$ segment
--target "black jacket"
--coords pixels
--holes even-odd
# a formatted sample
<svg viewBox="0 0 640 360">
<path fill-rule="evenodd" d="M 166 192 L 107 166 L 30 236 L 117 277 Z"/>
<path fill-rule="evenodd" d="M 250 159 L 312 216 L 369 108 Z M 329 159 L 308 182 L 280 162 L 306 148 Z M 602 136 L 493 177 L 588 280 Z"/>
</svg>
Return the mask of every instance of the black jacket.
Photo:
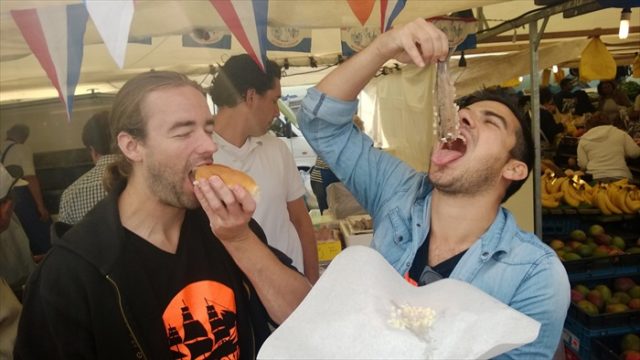
<svg viewBox="0 0 640 360">
<path fill-rule="evenodd" d="M 153 303 L 152 291 L 142 271 L 124 271 L 132 267 L 124 264 L 123 247 L 125 239 L 124 229 L 120 220 L 116 201 L 125 184 L 120 184 L 119 191 L 114 191 L 94 208 L 82 221 L 72 228 L 68 224 L 56 223 L 54 232 L 58 235 L 65 234 L 61 239 L 56 239 L 52 249 L 28 281 L 14 354 L 16 359 L 73 359 L 77 358 L 118 359 L 157 359 L 168 358 L 168 345 L 148 344 L 138 335 L 140 331 L 135 319 L 157 323 L 158 334 L 153 338 L 166 339 L 162 319 L 157 317 L 148 304 Z M 233 263 L 236 273 L 233 277 L 245 290 L 251 319 L 254 348 L 254 355 L 243 354 L 243 358 L 255 357 L 259 348 L 270 333 L 268 316 L 253 287 L 237 266 Z M 266 243 L 264 232 L 253 219 L 250 225 L 255 233 Z M 200 210 L 203 220 L 203 229 L 209 229 L 208 221 L 204 212 Z M 288 258 L 276 250 L 272 249 L 285 264 Z M 226 251 L 222 256 L 231 257 Z"/>
</svg>

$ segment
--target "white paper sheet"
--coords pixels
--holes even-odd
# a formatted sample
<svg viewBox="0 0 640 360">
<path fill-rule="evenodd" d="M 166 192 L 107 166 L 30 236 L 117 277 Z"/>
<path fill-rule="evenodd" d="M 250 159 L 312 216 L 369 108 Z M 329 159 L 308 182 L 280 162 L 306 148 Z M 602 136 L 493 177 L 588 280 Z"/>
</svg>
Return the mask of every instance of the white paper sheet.
<svg viewBox="0 0 640 360">
<path fill-rule="evenodd" d="M 422 287 L 415 287 L 407 283 L 374 249 L 355 245 L 346 249 L 335 258 L 308 295 L 296 310 L 264 343 L 258 355 L 258 359 L 465 359 L 490 358 L 537 339 L 540 324 L 526 315 L 516 311 L 467 283 L 452 279 L 444 279 Z M 393 327 L 388 323 L 394 306 L 406 305 L 428 307 L 436 311 L 436 318 L 431 328 L 419 337 L 410 331 Z"/>
</svg>

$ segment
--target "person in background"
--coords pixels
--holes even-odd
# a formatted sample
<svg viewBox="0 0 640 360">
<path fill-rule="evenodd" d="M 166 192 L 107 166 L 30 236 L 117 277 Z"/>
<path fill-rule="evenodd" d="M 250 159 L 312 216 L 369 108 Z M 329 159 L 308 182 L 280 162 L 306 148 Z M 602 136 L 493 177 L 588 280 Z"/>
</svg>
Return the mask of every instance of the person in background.
<svg viewBox="0 0 640 360">
<path fill-rule="evenodd" d="M 556 136 L 560 134 L 564 131 L 564 126 L 560 123 L 556 122 L 553 114 L 557 109 L 553 100 L 553 96 L 549 88 L 545 87 L 541 87 L 539 92 L 540 106 L 540 129 L 544 139 L 552 147 L 556 142 Z"/>
<path fill-rule="evenodd" d="M 563 78 L 560 82 L 560 86 L 561 90 L 553 96 L 553 100 L 556 107 L 560 112 L 565 113 L 570 106 L 565 106 L 565 99 L 572 100 L 576 96 L 572 92 L 574 85 L 574 78 Z"/>
<path fill-rule="evenodd" d="M 36 175 L 32 151 L 25 143 L 29 136 L 30 130 L 28 126 L 22 124 L 18 124 L 11 127 L 6 133 L 6 140 L 1 147 L 0 162 L 6 166 L 16 165 L 22 168 L 24 175 L 24 179 L 28 182 L 28 186 L 15 189 L 15 211 L 29 239 L 31 251 L 34 255 L 42 256 L 51 248 L 50 233 L 51 222 L 49 213 L 44 203 L 40 183 Z"/>
<path fill-rule="evenodd" d="M 59 221 L 70 224 L 76 224 L 107 194 L 103 184 L 103 176 L 108 165 L 117 159 L 116 155 L 111 154 L 111 138 L 109 126 L 109 111 L 104 111 L 95 114 L 88 120 L 83 129 L 82 136 L 82 141 L 84 145 L 90 153 L 92 160 L 95 166 L 71 184 L 63 193 L 61 197 L 59 211 Z"/>
<path fill-rule="evenodd" d="M 260 197 L 254 217 L 264 230 L 270 245 L 283 252 L 293 260 L 293 265 L 313 283 L 319 278 L 318 256 L 313 227 L 304 199 L 305 188 L 292 155 L 286 144 L 268 132 L 274 118 L 279 115 L 278 99 L 281 95 L 280 80 L 281 74 L 280 69 L 275 62 L 270 61 L 265 64 L 266 72 L 263 72 L 249 55 L 244 54 L 231 57 L 227 60 L 214 80 L 210 92 L 213 103 L 219 108 L 215 120 L 213 139 L 219 146 L 219 150 L 215 155 L 214 162 L 242 170 L 254 178 L 260 189 Z"/>
<path fill-rule="evenodd" d="M 250 193 L 240 185 L 226 186 L 218 176 L 194 182 L 192 169 L 210 163 L 217 146 L 212 140 L 213 120 L 202 88 L 184 75 L 166 71 L 152 71 L 137 75 L 126 82 L 115 97 L 109 124 L 119 158 L 108 167 L 107 196 L 75 226 L 56 222 L 56 234 L 62 236 L 30 278 L 26 289 L 14 352 L 16 359 L 87 359 L 254 358 L 270 331 L 270 324 L 280 324 L 296 308 L 311 287 L 306 278 L 282 262 L 291 262 L 281 253 L 268 247 L 260 226 L 251 219 L 256 204 Z"/>
<path fill-rule="evenodd" d="M 574 114 L 580 116 L 581 116 L 587 113 L 594 113 L 596 110 L 591 101 L 587 93 L 583 90 L 578 90 L 574 93 L 575 97 L 575 101 Z"/>
<path fill-rule="evenodd" d="M 310 173 L 310 181 L 313 192 L 317 200 L 319 209 L 322 213 L 328 208 L 326 188 L 331 184 L 340 181 L 323 160 L 318 156 L 316 162 Z M 364 131 L 364 124 L 358 115 L 353 115 L 353 122 L 356 127 L 362 131 Z"/>
<path fill-rule="evenodd" d="M 600 81 L 597 87 L 597 90 L 600 97 L 599 99 L 598 110 L 608 117 L 614 125 L 620 121 L 620 110 L 630 108 L 632 105 L 627 96 L 617 88 L 617 83 L 611 80 L 607 80 L 605 81 Z"/>
<path fill-rule="evenodd" d="M 22 297 L 23 287 L 31 273 L 35 270 L 36 264 L 29 247 L 29 240 L 22 227 L 19 221 L 13 212 L 14 207 L 13 194 L 15 188 L 27 186 L 27 182 L 21 179 L 22 175 L 22 169 L 16 165 L 10 165 L 6 168 L 0 163 L 0 277 L 4 279 L 11 288 L 19 300 Z"/>
<path fill-rule="evenodd" d="M 332 71 L 307 93 L 298 118 L 306 139 L 372 216 L 374 227 L 372 244 L 400 274 L 422 286 L 445 276 L 467 282 L 507 305 L 539 322 L 541 326 L 538 338 L 497 358 L 502 359 L 551 359 L 560 343 L 564 322 L 570 302 L 570 287 L 566 271 L 554 251 L 533 234 L 520 230 L 513 216 L 500 205 L 519 189 L 526 180 L 532 167 L 534 155 L 533 140 L 528 122 L 518 109 L 517 102 L 501 90 L 483 90 L 472 94 L 460 101 L 460 138 L 449 144 L 435 143 L 428 175 L 417 171 L 393 156 L 372 146 L 372 140 L 351 124 L 351 119 L 357 108 L 357 96 L 384 63 L 393 58 L 402 62 L 411 62 L 420 67 L 447 59 L 448 41 L 444 33 L 422 18 L 402 26 L 397 26 L 375 38 L 371 44 Z"/>
<path fill-rule="evenodd" d="M 612 125 L 611 119 L 605 114 L 596 111 L 587 121 L 586 124 L 587 132 L 581 136 L 577 149 L 577 156 L 578 166 L 593 176 L 594 180 L 605 182 L 618 180 L 623 178 L 632 179 L 633 177 L 626 163 L 626 158 L 636 158 L 640 156 L 640 148 L 631 136 L 625 132 Z"/>
</svg>

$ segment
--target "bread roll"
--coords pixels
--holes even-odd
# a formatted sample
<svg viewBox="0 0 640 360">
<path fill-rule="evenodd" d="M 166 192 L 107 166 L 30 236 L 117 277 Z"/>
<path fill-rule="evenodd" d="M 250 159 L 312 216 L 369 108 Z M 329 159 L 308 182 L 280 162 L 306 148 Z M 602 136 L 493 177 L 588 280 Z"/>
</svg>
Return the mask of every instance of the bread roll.
<svg viewBox="0 0 640 360">
<path fill-rule="evenodd" d="M 258 187 L 255 181 L 248 175 L 242 171 L 219 164 L 210 164 L 197 167 L 194 174 L 195 180 L 205 180 L 215 175 L 220 177 L 223 182 L 228 186 L 239 184 L 249 191 L 252 196 L 255 198 L 258 192 Z"/>
</svg>

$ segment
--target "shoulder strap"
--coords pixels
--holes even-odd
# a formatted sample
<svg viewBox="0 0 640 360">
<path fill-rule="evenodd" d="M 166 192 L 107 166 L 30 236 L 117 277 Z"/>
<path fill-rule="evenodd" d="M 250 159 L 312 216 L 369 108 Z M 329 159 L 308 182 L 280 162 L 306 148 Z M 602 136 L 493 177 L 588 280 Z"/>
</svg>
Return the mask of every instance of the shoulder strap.
<svg viewBox="0 0 640 360">
<path fill-rule="evenodd" d="M 2 157 L 0 159 L 0 163 L 4 163 L 5 158 L 8 152 L 16 143 L 14 142 L 8 146 L 4 151 L 2 154 Z"/>
</svg>

